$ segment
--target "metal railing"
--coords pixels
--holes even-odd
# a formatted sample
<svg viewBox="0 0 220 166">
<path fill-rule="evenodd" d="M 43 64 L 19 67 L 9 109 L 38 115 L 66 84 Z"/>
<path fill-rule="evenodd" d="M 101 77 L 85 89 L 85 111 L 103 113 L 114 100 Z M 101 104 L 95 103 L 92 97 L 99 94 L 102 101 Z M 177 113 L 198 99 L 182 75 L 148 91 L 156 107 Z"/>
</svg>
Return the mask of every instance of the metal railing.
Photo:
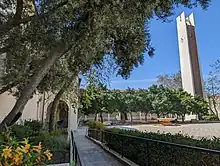
<svg viewBox="0 0 220 166">
<path fill-rule="evenodd" d="M 149 139 L 148 138 L 140 137 L 112 132 L 112 131 L 88 129 L 88 136 L 93 138 L 101 142 L 106 145 L 110 149 L 115 151 L 121 155 L 121 157 L 125 157 L 129 159 L 137 164 L 141 166 L 200 166 L 220 166 L 220 150 L 209 149 L 180 144 L 175 143 Z"/>
<path fill-rule="evenodd" d="M 74 138 L 73 131 L 71 131 L 71 140 L 72 150 L 71 154 L 72 152 L 72 158 L 74 160 L 69 162 L 74 164 L 71 165 L 76 166 L 82 166 L 80 158 L 76 144 Z"/>
</svg>

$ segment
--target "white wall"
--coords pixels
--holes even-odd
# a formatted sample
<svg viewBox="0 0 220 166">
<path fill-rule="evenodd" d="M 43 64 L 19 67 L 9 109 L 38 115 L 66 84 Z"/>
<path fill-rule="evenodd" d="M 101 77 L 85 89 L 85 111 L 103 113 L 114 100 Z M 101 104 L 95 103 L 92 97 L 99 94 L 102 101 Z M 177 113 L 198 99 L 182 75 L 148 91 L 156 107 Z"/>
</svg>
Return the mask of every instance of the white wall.
<svg viewBox="0 0 220 166">
<path fill-rule="evenodd" d="M 31 99 L 30 99 L 24 109 L 24 111 L 22 115 L 21 120 L 28 119 L 39 120 L 40 116 L 40 110 L 38 109 L 38 105 L 37 103 L 39 99 L 39 97 L 40 96 L 36 95 Z M 0 95 L 0 123 L 4 118 L 10 111 L 13 107 L 16 101 L 16 100 L 13 96 L 6 92 L 7 93 L 3 93 L 5 94 Z"/>
<path fill-rule="evenodd" d="M 189 93 L 191 93 L 193 96 L 195 93 L 193 80 L 192 67 L 190 55 L 190 52 L 188 42 L 189 44 L 187 32 L 186 21 L 185 13 L 184 12 L 176 19 L 177 23 L 177 27 L 178 37 L 179 49 L 180 61 L 181 73 L 183 89 Z"/>
</svg>

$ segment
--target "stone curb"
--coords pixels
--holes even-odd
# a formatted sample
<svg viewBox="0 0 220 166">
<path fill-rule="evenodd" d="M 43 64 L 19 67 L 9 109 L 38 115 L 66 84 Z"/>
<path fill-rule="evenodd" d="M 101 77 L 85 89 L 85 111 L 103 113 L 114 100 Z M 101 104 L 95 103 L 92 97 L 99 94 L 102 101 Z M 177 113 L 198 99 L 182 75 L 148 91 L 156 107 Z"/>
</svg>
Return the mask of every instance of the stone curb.
<svg viewBox="0 0 220 166">
<path fill-rule="evenodd" d="M 130 160 L 124 157 L 120 157 L 122 156 L 118 153 L 110 149 L 99 141 L 96 140 L 92 138 L 87 135 L 85 135 L 85 137 L 101 147 L 101 148 L 114 157 L 119 161 L 125 165 L 126 166 L 140 166 Z"/>
</svg>

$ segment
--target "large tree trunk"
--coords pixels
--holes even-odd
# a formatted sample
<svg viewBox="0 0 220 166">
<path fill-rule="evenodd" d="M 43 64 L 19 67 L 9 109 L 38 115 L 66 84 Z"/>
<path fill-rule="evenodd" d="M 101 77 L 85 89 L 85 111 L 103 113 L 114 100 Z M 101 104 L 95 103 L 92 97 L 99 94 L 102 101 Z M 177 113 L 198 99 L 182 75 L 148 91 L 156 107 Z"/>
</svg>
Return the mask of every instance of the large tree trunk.
<svg viewBox="0 0 220 166">
<path fill-rule="evenodd" d="M 52 106 L 50 111 L 49 124 L 49 132 L 50 132 L 54 131 L 55 127 L 57 109 L 59 104 L 59 102 L 67 87 L 65 83 L 55 97 L 53 101 Z"/>
<path fill-rule="evenodd" d="M 47 59 L 43 61 L 42 65 L 39 69 L 36 74 L 33 75 L 28 83 L 23 90 L 20 96 L 16 102 L 14 106 L 10 112 L 4 119 L 1 123 L 0 126 L 0 130 L 3 130 L 7 128 L 5 127 L 12 125 L 12 123 L 11 123 L 18 113 L 21 113 L 21 115 L 26 104 L 33 94 L 36 88 L 42 80 L 47 73 L 48 73 L 50 69 L 61 56 L 65 54 L 68 50 L 69 49 L 65 49 L 65 51 L 61 48 L 57 49 L 57 48 L 52 51 L 51 52 Z M 62 53 L 61 51 L 62 49 Z"/>
</svg>

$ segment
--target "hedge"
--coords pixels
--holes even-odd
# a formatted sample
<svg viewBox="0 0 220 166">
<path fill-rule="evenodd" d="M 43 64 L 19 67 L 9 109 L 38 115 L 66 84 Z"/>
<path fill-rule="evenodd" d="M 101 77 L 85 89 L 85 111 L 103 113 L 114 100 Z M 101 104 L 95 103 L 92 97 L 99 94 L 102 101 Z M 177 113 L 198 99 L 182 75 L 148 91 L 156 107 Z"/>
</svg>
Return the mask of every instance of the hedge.
<svg viewBox="0 0 220 166">
<path fill-rule="evenodd" d="M 220 139 L 214 138 L 211 140 L 204 138 L 198 140 L 193 138 L 186 135 L 177 134 L 175 135 L 159 133 L 155 133 L 149 132 L 150 133 L 145 133 L 138 131 L 132 131 L 116 129 L 106 129 L 104 136 L 104 141 L 109 148 L 123 155 L 127 158 L 131 160 L 141 166 L 147 166 L 145 165 L 156 166 L 201 166 L 205 165 L 210 166 L 215 166 L 220 165 L 220 153 L 218 154 L 203 152 L 186 148 L 178 147 L 154 142 L 146 141 L 143 139 L 138 139 L 131 137 L 125 136 L 125 134 L 128 135 L 147 138 L 150 139 L 163 141 L 192 146 L 197 147 L 201 147 L 203 148 L 220 150 Z M 124 135 L 118 135 L 122 133 Z"/>
</svg>

